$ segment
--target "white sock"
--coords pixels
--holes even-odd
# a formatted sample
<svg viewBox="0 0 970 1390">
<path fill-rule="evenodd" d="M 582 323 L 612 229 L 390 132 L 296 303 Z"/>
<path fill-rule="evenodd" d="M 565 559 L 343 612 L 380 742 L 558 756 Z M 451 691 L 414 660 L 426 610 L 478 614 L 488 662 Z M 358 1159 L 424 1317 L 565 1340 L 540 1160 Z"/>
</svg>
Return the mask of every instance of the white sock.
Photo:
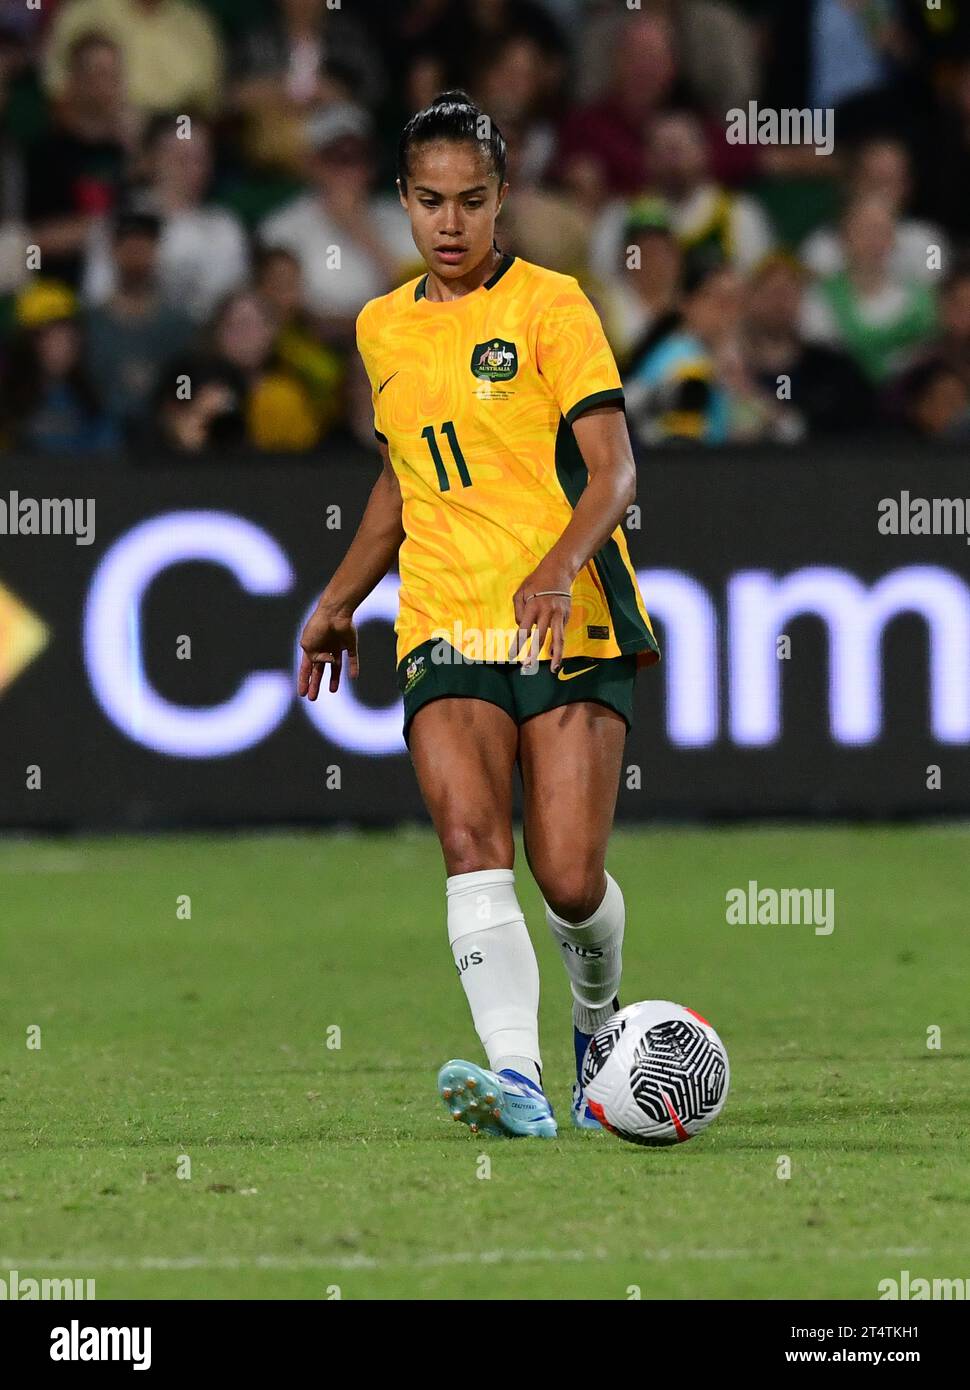
<svg viewBox="0 0 970 1390">
<path fill-rule="evenodd" d="M 449 940 L 476 1029 L 494 1072 L 510 1066 L 539 1084 L 541 1063 L 538 1040 L 539 973 L 535 954 L 515 892 L 513 870 L 495 868 L 447 877 L 447 915 Z"/>
<path fill-rule="evenodd" d="M 621 976 L 625 911 L 623 895 L 616 881 L 607 872 L 605 896 L 597 910 L 582 923 L 570 923 L 561 918 L 546 904 L 547 923 L 557 943 L 569 978 L 573 1000 L 573 1015 L 576 1026 L 584 1033 L 594 1033 L 614 1012 L 613 1001 L 618 992 Z"/>
</svg>

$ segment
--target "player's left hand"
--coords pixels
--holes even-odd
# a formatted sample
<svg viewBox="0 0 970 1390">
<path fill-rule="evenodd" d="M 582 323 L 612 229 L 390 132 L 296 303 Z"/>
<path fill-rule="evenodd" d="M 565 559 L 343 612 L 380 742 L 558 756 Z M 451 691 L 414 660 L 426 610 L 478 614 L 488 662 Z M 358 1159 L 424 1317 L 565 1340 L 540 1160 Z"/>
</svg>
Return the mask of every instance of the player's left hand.
<svg viewBox="0 0 970 1390">
<path fill-rule="evenodd" d="M 563 658 L 565 628 L 570 614 L 572 575 L 542 563 L 522 583 L 513 596 L 513 607 L 518 630 L 509 653 L 509 660 L 516 660 L 520 652 L 527 651 L 522 665 L 535 665 L 547 636 L 551 634 L 550 668 L 554 673 L 560 668 Z"/>
</svg>

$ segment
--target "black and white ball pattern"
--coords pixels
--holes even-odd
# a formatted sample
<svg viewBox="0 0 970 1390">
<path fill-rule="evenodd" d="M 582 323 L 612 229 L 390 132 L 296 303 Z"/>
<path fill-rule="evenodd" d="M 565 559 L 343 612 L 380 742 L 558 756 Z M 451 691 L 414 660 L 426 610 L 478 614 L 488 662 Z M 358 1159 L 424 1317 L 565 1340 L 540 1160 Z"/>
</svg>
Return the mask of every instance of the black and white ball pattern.
<svg viewBox="0 0 970 1390">
<path fill-rule="evenodd" d="M 591 1038 L 584 1058 L 582 1070 L 582 1080 L 584 1089 L 607 1061 L 624 1030 L 630 1010 L 624 1009 L 613 1015 Z"/>
<path fill-rule="evenodd" d="M 605 1126 L 622 1139 L 641 1145 L 660 1146 L 681 1142 L 703 1131 L 720 1112 L 726 1098 L 730 1079 L 727 1052 L 713 1027 L 694 1011 L 668 1001 L 641 1001 L 618 1012 L 592 1037 L 583 1063 L 582 1076 L 586 1100 Z"/>
<path fill-rule="evenodd" d="M 648 1030 L 634 1048 L 629 1084 L 637 1105 L 649 1119 L 658 1124 L 670 1120 L 670 1106 L 683 1125 L 704 1120 L 722 1101 L 725 1088 L 726 1068 L 722 1049 L 713 1044 L 700 1026 L 683 1020 L 671 1020 Z"/>
</svg>

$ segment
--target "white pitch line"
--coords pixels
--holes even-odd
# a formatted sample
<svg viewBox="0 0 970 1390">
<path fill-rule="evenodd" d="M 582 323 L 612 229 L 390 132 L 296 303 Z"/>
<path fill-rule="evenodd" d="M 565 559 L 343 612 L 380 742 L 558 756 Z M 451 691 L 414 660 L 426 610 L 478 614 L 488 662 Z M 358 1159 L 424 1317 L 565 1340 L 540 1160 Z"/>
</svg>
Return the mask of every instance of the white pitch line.
<svg viewBox="0 0 970 1390">
<path fill-rule="evenodd" d="M 134 1259 L 126 1257 L 77 1256 L 53 1260 L 0 1255 L 0 1270 L 72 1270 L 77 1277 L 100 1271 L 187 1271 L 194 1270 L 231 1271 L 261 1269 L 282 1271 L 347 1270 L 379 1270 L 403 1267 L 432 1269 L 452 1266 L 545 1263 L 579 1263 L 614 1261 L 618 1263 L 696 1261 L 771 1260 L 777 1252 L 728 1249 L 661 1249 L 619 1254 L 599 1248 L 592 1250 L 508 1250 L 441 1252 L 418 1257 L 380 1258 L 363 1254 L 324 1256 L 257 1255 L 253 1257 L 192 1255 L 179 1257 L 147 1256 Z M 832 1259 L 863 1259 L 924 1256 L 931 1253 L 928 1247 L 892 1247 L 871 1251 L 829 1249 L 819 1252 Z"/>
<path fill-rule="evenodd" d="M 81 853 L 70 851 L 40 855 L 29 858 L 19 858 L 17 850 L 12 853 L 0 850 L 0 869 L 5 874 L 18 874 L 41 877 L 46 875 L 76 873 L 84 871 L 88 866 L 88 862 Z"/>
</svg>

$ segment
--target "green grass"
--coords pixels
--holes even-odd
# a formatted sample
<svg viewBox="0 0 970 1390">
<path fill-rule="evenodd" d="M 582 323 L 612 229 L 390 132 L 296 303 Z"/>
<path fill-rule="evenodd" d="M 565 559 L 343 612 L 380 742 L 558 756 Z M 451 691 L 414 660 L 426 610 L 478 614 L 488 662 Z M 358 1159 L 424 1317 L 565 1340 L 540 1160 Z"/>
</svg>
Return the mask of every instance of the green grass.
<svg viewBox="0 0 970 1390">
<path fill-rule="evenodd" d="M 636 1284 L 644 1297 L 871 1298 L 885 1276 L 970 1277 L 970 1059 L 966 999 L 970 965 L 970 828 L 766 828 L 617 831 L 609 865 L 627 894 L 626 998 L 676 998 L 713 1021 L 732 1055 L 732 1090 L 723 1115 L 704 1136 L 675 1149 L 637 1149 L 606 1135 L 576 1133 L 568 1123 L 571 1047 L 567 983 L 542 921 L 538 894 L 520 856 L 519 889 L 541 960 L 544 1065 L 551 1096 L 564 1123 L 557 1142 L 483 1140 L 450 1123 L 433 1090 L 437 1066 L 450 1055 L 480 1056 L 446 943 L 439 849 L 426 832 L 7 842 L 0 847 L 0 1272 L 96 1278 L 99 1298 L 322 1297 L 336 1284 L 344 1298 L 622 1298 Z M 764 886 L 834 887 L 837 917 L 831 937 L 804 926 L 727 926 L 723 895 L 752 877 Z M 26 1048 L 28 1026 L 41 1025 L 42 1049 Z M 191 920 L 177 919 L 178 895 L 191 895 Z M 942 1050 L 926 1049 L 929 1026 L 942 1028 Z M 791 1179 L 776 1177 L 779 1156 L 791 1158 Z M 341 1049 L 327 1048 L 329 1026 L 340 1026 Z M 191 1179 L 177 1178 L 179 1156 L 191 1158 Z M 491 1160 L 491 1178 L 479 1177 L 480 1155 Z"/>
</svg>

